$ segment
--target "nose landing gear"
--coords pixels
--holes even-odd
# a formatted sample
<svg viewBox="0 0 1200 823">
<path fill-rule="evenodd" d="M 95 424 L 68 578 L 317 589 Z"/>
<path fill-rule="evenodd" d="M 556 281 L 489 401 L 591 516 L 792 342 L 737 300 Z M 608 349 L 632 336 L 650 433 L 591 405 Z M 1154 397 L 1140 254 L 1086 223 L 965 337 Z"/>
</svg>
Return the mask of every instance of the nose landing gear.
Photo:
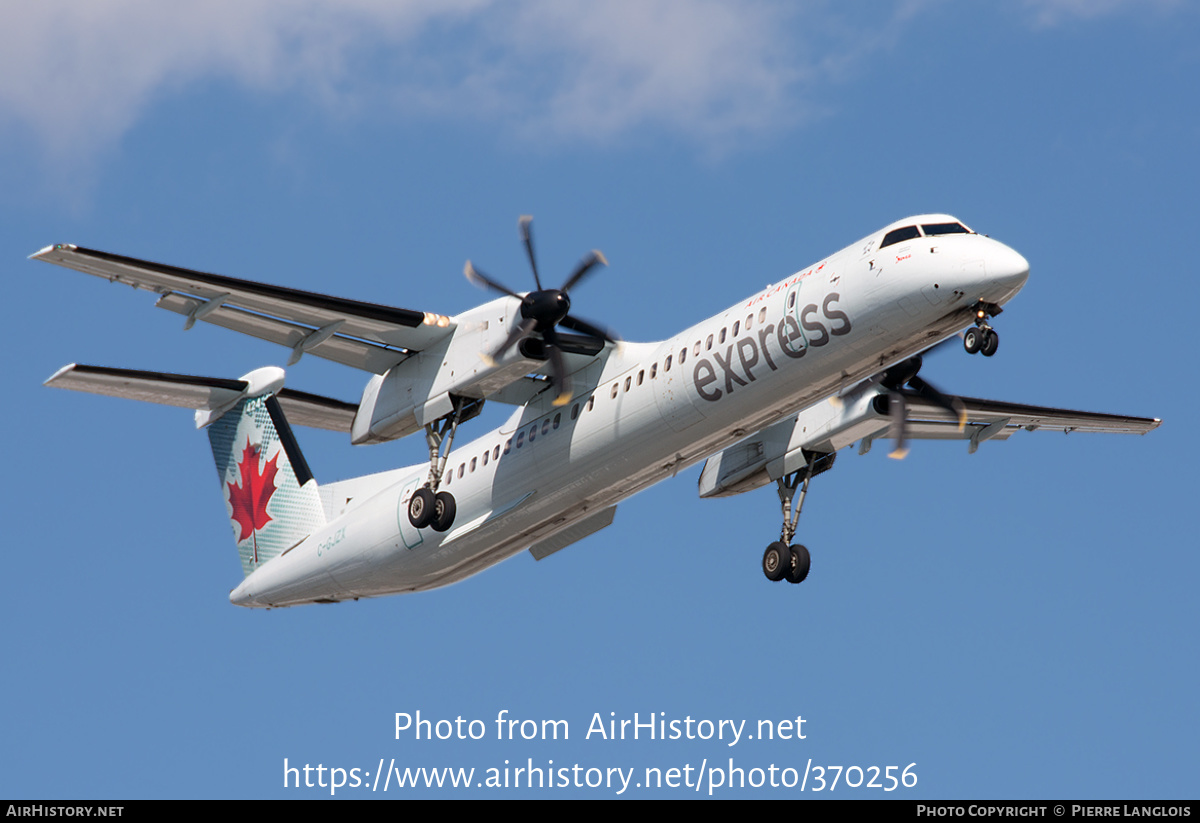
<svg viewBox="0 0 1200 823">
<path fill-rule="evenodd" d="M 963 345 L 968 354 L 982 353 L 985 357 L 991 357 L 997 352 L 999 340 L 998 333 L 988 324 L 988 319 L 1000 313 L 1001 309 L 998 305 L 982 302 L 975 305 L 975 327 L 967 329 L 963 336 Z"/>
</svg>

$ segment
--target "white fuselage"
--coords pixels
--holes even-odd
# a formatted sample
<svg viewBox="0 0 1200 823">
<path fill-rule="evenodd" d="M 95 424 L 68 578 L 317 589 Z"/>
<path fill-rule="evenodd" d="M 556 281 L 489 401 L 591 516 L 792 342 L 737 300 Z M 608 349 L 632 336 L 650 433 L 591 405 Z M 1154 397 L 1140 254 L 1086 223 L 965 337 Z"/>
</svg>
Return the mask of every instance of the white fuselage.
<svg viewBox="0 0 1200 823">
<path fill-rule="evenodd" d="M 1027 261 L 1007 246 L 978 234 L 925 235 L 879 248 L 881 239 L 894 227 L 952 218 L 940 214 L 900 221 L 664 341 L 611 347 L 574 375 L 575 397 L 564 407 L 539 399 L 519 409 L 505 425 L 450 452 L 442 485 L 458 501 L 455 525 L 445 534 L 412 528 L 406 514 L 407 499 L 426 479 L 429 467 L 421 465 L 338 486 L 355 488 L 323 529 L 254 572 L 230 595 L 236 605 L 273 606 L 374 596 L 433 588 L 458 581 L 554 535 L 768 425 L 852 385 L 966 327 L 978 303 L 1003 304 L 1019 291 L 1028 275 Z"/>
</svg>

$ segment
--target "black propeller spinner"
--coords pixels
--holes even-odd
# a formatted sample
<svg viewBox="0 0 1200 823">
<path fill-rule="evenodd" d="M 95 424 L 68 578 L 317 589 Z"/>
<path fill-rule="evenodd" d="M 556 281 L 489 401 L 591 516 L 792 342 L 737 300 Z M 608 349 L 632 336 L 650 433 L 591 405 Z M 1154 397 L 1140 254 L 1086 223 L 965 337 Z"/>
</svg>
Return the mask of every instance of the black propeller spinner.
<svg viewBox="0 0 1200 823">
<path fill-rule="evenodd" d="M 615 337 L 602 328 L 569 314 L 571 303 L 568 292 L 599 264 L 608 265 L 601 251 L 594 250 L 584 257 L 559 289 L 544 289 L 541 283 L 532 241 L 531 226 L 532 218 L 526 215 L 519 218 L 519 227 L 523 243 L 526 249 L 537 289 L 522 296 L 481 272 L 468 260 L 464 268 L 464 274 L 472 283 L 519 299 L 522 320 L 510 333 L 502 345 L 484 358 L 490 365 L 500 358 L 514 345 L 534 333 L 541 335 L 550 364 L 552 385 L 557 389 L 553 405 L 564 405 L 571 400 L 571 384 L 566 372 L 556 327 L 561 326 L 610 343 L 616 343 Z"/>
<path fill-rule="evenodd" d="M 891 419 L 890 435 L 897 443 L 889 457 L 902 460 L 907 454 L 907 407 L 906 398 L 911 397 L 945 409 L 957 418 L 960 432 L 964 427 L 967 419 L 964 403 L 957 397 L 945 394 L 917 375 L 923 362 L 921 356 L 917 355 L 890 368 L 881 375 L 879 381 L 888 391 L 887 400 L 888 414 Z"/>
</svg>

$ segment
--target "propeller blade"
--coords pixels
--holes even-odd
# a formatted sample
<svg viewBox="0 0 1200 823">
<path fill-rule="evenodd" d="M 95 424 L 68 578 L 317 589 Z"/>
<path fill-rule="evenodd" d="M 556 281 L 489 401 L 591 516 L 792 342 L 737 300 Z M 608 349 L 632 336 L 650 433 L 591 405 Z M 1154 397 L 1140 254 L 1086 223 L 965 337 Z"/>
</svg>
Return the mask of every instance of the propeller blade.
<svg viewBox="0 0 1200 823">
<path fill-rule="evenodd" d="M 519 227 L 522 239 L 525 246 L 538 291 L 543 289 L 538 272 L 532 240 L 531 229 L 532 216 L 528 215 L 524 215 L 519 218 Z"/>
<path fill-rule="evenodd" d="M 907 408 L 903 395 L 898 392 L 889 392 L 888 396 L 889 402 L 889 416 L 891 420 L 891 427 L 889 436 L 895 439 L 896 444 L 892 452 L 888 456 L 894 459 L 904 459 L 908 453 L 906 430 L 907 424 Z"/>
<path fill-rule="evenodd" d="M 580 318 L 568 315 L 559 322 L 560 326 L 601 339 L 613 344 L 617 343 L 619 339 L 610 331 Z"/>
<path fill-rule="evenodd" d="M 579 263 L 574 271 L 561 288 L 560 291 L 567 292 L 598 264 L 607 265 L 607 261 L 603 254 L 598 250 L 593 250 Z"/>
<path fill-rule="evenodd" d="M 469 259 L 464 266 L 464 274 L 469 282 L 482 288 L 491 289 L 522 300 L 521 295 L 514 292 L 507 287 L 492 279 L 474 267 Z"/>
<path fill-rule="evenodd" d="M 557 406 L 567 405 L 572 397 L 572 389 L 570 379 L 566 372 L 565 365 L 558 343 L 557 334 L 553 326 L 542 332 L 550 360 L 552 383 L 556 391 L 552 405 Z"/>
<path fill-rule="evenodd" d="M 967 415 L 965 406 L 959 397 L 946 395 L 938 390 L 934 386 L 918 376 L 914 376 L 909 380 L 908 385 L 921 398 L 948 411 L 958 419 L 958 431 L 963 431 L 967 421 Z"/>
<path fill-rule="evenodd" d="M 512 330 L 502 345 L 490 355 L 484 353 L 480 355 L 484 362 L 489 368 L 495 366 L 497 360 L 502 357 L 504 353 L 521 339 L 529 335 L 536 326 L 537 321 L 533 319 L 524 319 L 517 327 Z"/>
</svg>

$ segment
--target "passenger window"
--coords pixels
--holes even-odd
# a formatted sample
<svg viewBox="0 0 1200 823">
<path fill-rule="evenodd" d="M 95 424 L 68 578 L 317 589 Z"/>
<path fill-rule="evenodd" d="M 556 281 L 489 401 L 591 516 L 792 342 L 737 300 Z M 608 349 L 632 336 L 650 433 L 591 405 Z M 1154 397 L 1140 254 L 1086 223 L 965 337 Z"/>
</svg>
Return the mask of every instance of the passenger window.
<svg viewBox="0 0 1200 823">
<path fill-rule="evenodd" d="M 668 355 L 665 361 L 664 366 L 664 371 L 669 372 L 670 368 L 671 368 L 672 356 Z"/>
<path fill-rule="evenodd" d="M 695 356 L 699 356 L 701 344 L 699 340 L 694 344 L 693 353 Z"/>
<path fill-rule="evenodd" d="M 498 460 L 500 453 L 500 446 L 498 443 L 493 450 L 493 460 Z"/>
<path fill-rule="evenodd" d="M 590 396 L 585 410 L 589 411 L 593 410 L 594 406 L 594 396 L 591 397 Z"/>
<path fill-rule="evenodd" d="M 796 292 L 794 291 L 789 294 L 789 296 L 787 304 L 787 308 L 790 310 L 794 308 L 796 300 Z"/>
<path fill-rule="evenodd" d="M 577 419 L 579 411 L 579 404 L 577 403 L 573 405 L 571 412 L 571 420 Z"/>
<path fill-rule="evenodd" d="M 561 421 L 561 413 L 557 413 L 553 419 L 553 427 L 556 431 L 558 429 Z M 576 404 L 575 408 L 577 409 L 578 407 Z"/>
<path fill-rule="evenodd" d="M 740 325 L 740 321 L 735 321 L 732 332 L 733 336 L 736 338 L 739 332 Z"/>
<path fill-rule="evenodd" d="M 485 451 L 482 456 L 482 465 L 486 467 L 489 461 L 490 451 Z"/>
<path fill-rule="evenodd" d="M 525 432 L 523 430 L 518 433 L 516 441 L 516 448 L 520 449 L 523 445 L 525 437 Z"/>
<path fill-rule="evenodd" d="M 709 335 L 707 339 L 705 349 L 707 350 L 711 350 L 713 343 L 713 335 Z"/>
<path fill-rule="evenodd" d="M 907 226 L 887 233 L 880 244 L 880 249 L 901 242 L 919 237 L 920 233 L 916 226 Z"/>
<path fill-rule="evenodd" d="M 657 371 L 657 363 L 653 363 L 650 372 L 650 378 L 651 380 L 655 379 Z"/>
<path fill-rule="evenodd" d="M 624 392 L 628 392 L 630 389 L 632 381 L 632 376 L 626 378 L 624 386 Z"/>
<path fill-rule="evenodd" d="M 464 476 L 465 464 L 461 464 L 458 468 L 457 475 L 460 479 Z"/>
<path fill-rule="evenodd" d="M 614 383 L 612 387 L 611 394 L 611 398 L 614 399 L 617 397 L 618 391 L 618 383 Z"/>
<path fill-rule="evenodd" d="M 472 474 L 475 470 L 477 465 L 477 458 L 472 458 L 469 466 L 469 470 Z"/>
<path fill-rule="evenodd" d="M 535 440 L 537 433 L 538 426 L 535 422 L 531 427 L 529 431 L 529 440 L 531 443 Z"/>
<path fill-rule="evenodd" d="M 720 331 L 719 336 L 719 343 L 724 344 L 726 337 L 726 328 L 723 327 Z"/>
<path fill-rule="evenodd" d="M 681 349 L 679 357 L 679 361 L 681 365 L 686 361 L 687 351 L 686 347 L 685 349 Z"/>
<path fill-rule="evenodd" d="M 765 306 L 760 309 L 758 316 L 758 321 L 760 324 L 766 321 L 766 308 Z"/>
<path fill-rule="evenodd" d="M 637 385 L 640 386 L 643 384 L 644 374 L 644 370 L 639 370 L 637 378 Z"/>
<path fill-rule="evenodd" d="M 745 322 L 745 326 L 746 330 L 750 330 L 752 326 L 753 314 L 747 316 L 747 318 Z"/>
<path fill-rule="evenodd" d="M 551 420 L 548 418 L 543 421 L 541 430 L 541 434 L 545 435 L 549 432 L 551 424 Z"/>
</svg>

